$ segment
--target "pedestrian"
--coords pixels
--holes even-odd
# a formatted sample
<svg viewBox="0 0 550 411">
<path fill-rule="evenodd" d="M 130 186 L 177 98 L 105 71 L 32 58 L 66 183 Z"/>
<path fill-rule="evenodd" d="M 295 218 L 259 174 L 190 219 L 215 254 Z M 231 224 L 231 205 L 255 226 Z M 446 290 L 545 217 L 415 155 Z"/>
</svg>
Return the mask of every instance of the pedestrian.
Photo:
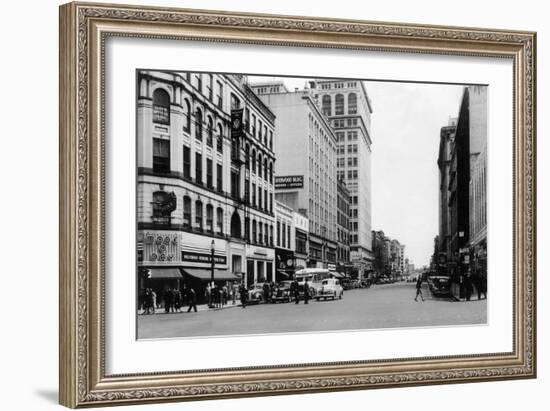
<svg viewBox="0 0 550 411">
<path fill-rule="evenodd" d="M 219 301 L 219 308 L 223 308 L 223 307 L 225 304 L 225 294 L 224 287 L 218 287 Z"/>
<path fill-rule="evenodd" d="M 480 277 L 481 277 L 480 284 L 481 292 L 484 296 L 485 299 L 487 299 L 487 277 L 486 272 L 483 272 Z"/>
<path fill-rule="evenodd" d="M 171 288 L 167 288 L 164 293 L 164 303 L 165 313 L 169 313 L 171 308 L 172 305 L 173 307 L 173 294 Z"/>
<path fill-rule="evenodd" d="M 422 275 L 419 275 L 416 282 L 416 295 L 414 299 L 415 301 L 419 301 L 417 299 L 419 295 L 421 298 L 423 302 L 424 300 L 422 292 Z"/>
<path fill-rule="evenodd" d="M 469 271 L 465 277 L 464 281 L 466 301 L 470 301 L 471 300 L 472 288 L 472 282 L 470 273 Z"/>
<path fill-rule="evenodd" d="M 231 289 L 232 295 L 232 305 L 235 305 L 236 301 L 236 295 L 238 291 L 238 286 L 236 282 L 234 282 L 232 286 L 232 291 Z"/>
<path fill-rule="evenodd" d="M 205 295 L 207 302 L 209 308 L 212 308 L 212 292 L 210 283 L 208 283 L 205 290 Z"/>
<path fill-rule="evenodd" d="M 193 310 L 194 308 L 194 312 L 197 312 L 197 308 L 196 303 L 197 299 L 196 297 L 196 293 L 193 287 L 191 287 L 188 292 L 187 294 L 188 308 L 187 312 L 190 312 L 192 308 Z"/>
<path fill-rule="evenodd" d="M 229 290 L 226 283 L 223 287 L 222 289 L 223 293 L 223 304 L 226 305 L 228 301 L 229 295 Z"/>
<path fill-rule="evenodd" d="M 264 301 L 266 303 L 270 302 L 269 301 L 270 288 L 269 283 L 265 282 L 264 283 L 262 287 L 263 291 Z"/>
<path fill-rule="evenodd" d="M 295 301 L 295 304 L 299 304 L 299 298 L 300 300 L 299 291 L 299 285 L 297 281 L 298 280 L 294 280 L 291 286 L 293 293 Z"/>
<path fill-rule="evenodd" d="M 306 277 L 304 284 L 304 304 L 308 304 L 308 301 L 310 297 L 310 291 L 308 281 Z"/>
<path fill-rule="evenodd" d="M 180 311 L 182 304 L 182 297 L 181 293 L 178 289 L 174 289 L 174 306 L 175 312 L 182 312 Z"/>
<path fill-rule="evenodd" d="M 248 291 L 246 287 L 245 288 L 244 283 L 239 286 L 240 299 L 242 308 L 246 308 L 247 297 Z"/>
<path fill-rule="evenodd" d="M 151 288 L 147 288 L 145 293 L 144 302 L 145 314 L 153 314 L 154 312 L 154 307 L 153 292 Z"/>
<path fill-rule="evenodd" d="M 151 289 L 152 301 L 152 313 L 155 314 L 157 306 L 157 295 L 155 291 Z"/>
</svg>

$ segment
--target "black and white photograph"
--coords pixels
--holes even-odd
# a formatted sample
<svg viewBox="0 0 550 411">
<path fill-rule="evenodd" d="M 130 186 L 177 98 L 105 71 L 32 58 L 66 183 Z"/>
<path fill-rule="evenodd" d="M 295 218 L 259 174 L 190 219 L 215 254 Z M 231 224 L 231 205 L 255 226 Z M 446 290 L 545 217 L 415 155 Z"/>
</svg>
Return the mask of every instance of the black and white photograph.
<svg viewBox="0 0 550 411">
<path fill-rule="evenodd" d="M 271 76 L 265 75 L 140 69 L 136 71 L 136 217 L 136 315 L 138 339 L 205 337 L 429 327 L 485 325 L 488 321 L 487 234 L 487 85 L 381 81 L 366 79 Z"/>
</svg>

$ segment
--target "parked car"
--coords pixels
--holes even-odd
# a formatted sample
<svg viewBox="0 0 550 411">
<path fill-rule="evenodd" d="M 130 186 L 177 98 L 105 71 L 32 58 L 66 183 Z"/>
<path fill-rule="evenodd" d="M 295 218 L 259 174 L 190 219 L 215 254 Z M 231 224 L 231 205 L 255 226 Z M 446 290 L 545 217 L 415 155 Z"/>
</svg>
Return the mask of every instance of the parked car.
<svg viewBox="0 0 550 411">
<path fill-rule="evenodd" d="M 322 281 L 322 285 L 320 289 L 319 289 L 315 298 L 318 302 L 322 298 L 326 300 L 328 298 L 335 300 L 336 298 L 341 299 L 344 291 L 341 285 L 339 280 L 333 278 L 331 279 L 326 279 Z"/>
<path fill-rule="evenodd" d="M 292 301 L 292 297 L 291 288 L 292 281 L 282 281 L 277 283 L 274 290 L 272 292 L 272 303 L 281 302 L 288 302 Z"/>
<path fill-rule="evenodd" d="M 428 282 L 429 288 L 431 292 L 434 296 L 448 296 L 451 294 L 450 285 L 450 277 L 446 276 L 428 276 Z"/>
<path fill-rule="evenodd" d="M 264 283 L 256 283 L 248 288 L 248 298 L 247 303 L 250 304 L 256 303 L 260 303 L 264 302 L 264 296 L 263 287 Z"/>
</svg>

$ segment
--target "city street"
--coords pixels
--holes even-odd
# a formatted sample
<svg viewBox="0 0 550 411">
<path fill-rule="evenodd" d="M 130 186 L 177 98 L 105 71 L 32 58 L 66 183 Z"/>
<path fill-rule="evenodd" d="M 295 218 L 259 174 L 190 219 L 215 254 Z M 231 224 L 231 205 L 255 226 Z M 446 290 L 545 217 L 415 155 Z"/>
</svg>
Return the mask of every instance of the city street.
<svg viewBox="0 0 550 411">
<path fill-rule="evenodd" d="M 201 311 L 197 313 L 179 313 L 138 316 L 138 338 L 144 339 L 229 335 L 299 332 L 362 329 L 479 324 L 487 323 L 487 300 L 460 302 L 445 298 L 433 298 L 424 284 L 423 291 L 425 301 L 414 302 L 415 283 L 401 283 L 377 285 L 367 289 L 346 290 L 342 300 L 318 302 L 312 299 L 307 306 L 301 301 L 299 305 L 288 303 L 250 305 L 244 309 L 238 306 L 217 310 Z"/>
</svg>

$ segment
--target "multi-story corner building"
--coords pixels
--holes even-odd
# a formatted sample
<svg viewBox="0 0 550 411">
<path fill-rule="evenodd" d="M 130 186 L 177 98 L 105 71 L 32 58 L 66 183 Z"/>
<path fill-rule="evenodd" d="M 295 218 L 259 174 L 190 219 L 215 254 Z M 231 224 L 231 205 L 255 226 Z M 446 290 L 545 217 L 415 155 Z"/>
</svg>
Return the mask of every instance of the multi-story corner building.
<svg viewBox="0 0 550 411">
<path fill-rule="evenodd" d="M 373 230 L 372 234 L 373 242 L 372 249 L 374 258 L 373 265 L 374 273 L 374 277 L 378 277 L 385 276 L 389 274 L 390 266 L 391 248 L 391 244 L 390 239 L 387 238 L 382 230 L 376 231 Z"/>
<path fill-rule="evenodd" d="M 337 177 L 345 182 L 350 194 L 350 258 L 363 277 L 371 270 L 373 258 L 372 249 L 371 214 L 371 160 L 372 144 L 371 123 L 372 105 L 363 82 L 358 80 L 330 79 L 319 79 L 310 83 L 310 90 L 323 114 L 327 117 L 336 134 L 337 144 Z"/>
<path fill-rule="evenodd" d="M 349 225 L 350 195 L 344 182 L 341 178 L 337 183 L 337 262 L 339 271 L 345 272 L 347 266 L 350 261 L 350 238 Z"/>
<path fill-rule="evenodd" d="M 276 277 L 277 281 L 287 280 L 293 277 L 296 267 L 295 253 L 296 247 L 296 241 L 295 237 L 296 233 L 294 223 L 294 211 L 283 203 L 275 200 L 275 218 L 276 222 L 275 237 Z"/>
<path fill-rule="evenodd" d="M 391 275 L 393 278 L 397 278 L 403 275 L 404 269 L 404 252 L 405 246 L 401 244 L 398 240 L 394 239 L 390 242 L 391 246 L 390 257 Z"/>
<path fill-rule="evenodd" d="M 449 203 L 450 196 L 449 187 L 451 168 L 451 157 L 455 138 L 457 119 L 452 117 L 446 126 L 441 128 L 438 160 L 439 176 L 439 237 L 437 254 L 435 257 L 436 268 L 440 274 L 444 274 L 447 269 L 447 265 L 451 263 L 452 259 L 451 246 L 451 221 Z"/>
<path fill-rule="evenodd" d="M 469 247 L 471 237 L 470 226 L 473 215 L 470 214 L 470 184 L 474 171 L 476 163 L 483 155 L 487 142 L 487 88 L 483 86 L 468 86 L 464 90 L 458 117 L 454 142 L 452 146 L 449 183 L 449 211 L 451 231 L 450 236 L 450 249 L 452 265 L 449 269 L 449 274 L 453 275 L 454 281 L 459 282 L 458 275 L 463 275 L 468 268 L 470 256 Z M 477 183 L 486 181 L 477 179 Z"/>
<path fill-rule="evenodd" d="M 138 72 L 137 121 L 137 177 L 138 267 L 149 269 L 155 287 L 179 286 L 182 281 L 191 283 L 200 290 L 211 278 L 213 256 L 215 281 L 243 280 L 249 283 L 274 279 L 275 254 L 273 241 L 274 221 L 274 153 L 273 149 L 274 115 L 253 93 L 242 76 L 142 70 Z M 232 115 L 244 115 L 245 127 L 231 131 Z"/>
<path fill-rule="evenodd" d="M 308 90 L 290 92 L 280 89 L 272 94 L 269 84 L 251 85 L 254 90 L 265 89 L 260 98 L 275 114 L 275 144 L 274 148 L 277 158 L 276 169 L 276 199 L 307 216 L 309 223 L 309 255 L 308 266 L 336 269 L 337 233 L 337 196 L 336 163 L 336 145 L 335 136 L 327 119 L 316 105 Z"/>
</svg>

